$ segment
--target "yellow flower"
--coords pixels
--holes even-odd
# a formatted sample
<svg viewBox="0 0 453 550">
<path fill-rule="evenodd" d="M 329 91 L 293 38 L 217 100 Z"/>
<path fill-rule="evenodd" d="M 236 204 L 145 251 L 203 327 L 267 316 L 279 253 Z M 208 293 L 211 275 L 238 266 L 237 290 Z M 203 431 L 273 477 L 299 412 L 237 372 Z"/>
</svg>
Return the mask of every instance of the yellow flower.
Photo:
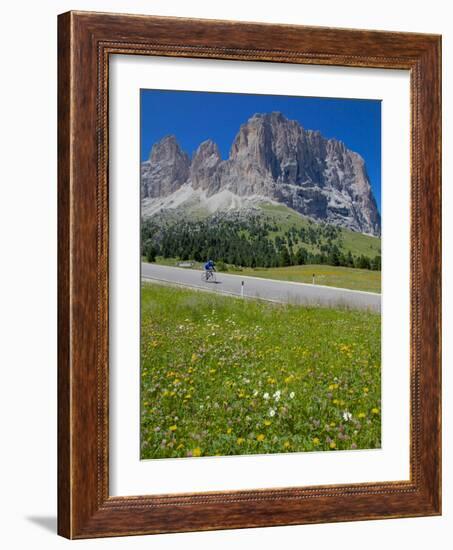
<svg viewBox="0 0 453 550">
<path fill-rule="evenodd" d="M 360 418 L 365 418 L 366 416 L 367 415 L 363 412 L 361 412 L 357 415 L 359 419 Z"/>
<path fill-rule="evenodd" d="M 269 426 L 271 425 L 271 421 L 269 420 L 265 420 L 264 423 L 265 426 Z"/>
<path fill-rule="evenodd" d="M 237 440 L 237 444 L 240 445 L 243 443 L 244 443 L 245 439 L 241 437 L 240 436 Z"/>
<path fill-rule="evenodd" d="M 265 435 L 264 434 L 260 434 L 256 437 L 257 441 L 261 442 L 264 441 L 265 437 Z"/>
<path fill-rule="evenodd" d="M 336 426 L 335 422 L 331 422 L 330 425 L 331 427 L 335 427 Z"/>
<path fill-rule="evenodd" d="M 285 441 L 283 446 L 285 447 L 283 448 L 289 448 L 291 444 L 290 443 L 289 441 Z"/>
<path fill-rule="evenodd" d="M 229 427 L 226 432 L 227 434 L 231 434 L 232 433 L 232 429 L 233 428 Z"/>
<path fill-rule="evenodd" d="M 331 402 L 336 405 L 339 404 L 339 400 L 337 399 L 335 399 Z"/>
<path fill-rule="evenodd" d="M 329 446 L 330 446 L 331 449 L 335 449 L 336 448 L 336 444 L 335 441 L 332 441 Z"/>
<path fill-rule="evenodd" d="M 177 447 L 177 450 L 182 449 L 184 446 L 181 442 Z"/>
<path fill-rule="evenodd" d="M 194 449 L 193 448 L 192 455 L 195 457 L 200 457 L 201 455 L 201 449 L 198 447 Z"/>
<path fill-rule="evenodd" d="M 368 387 L 364 387 L 366 388 L 363 388 L 364 393 L 368 393 L 369 392 L 369 388 Z"/>
<path fill-rule="evenodd" d="M 198 357 L 194 352 L 191 357 L 191 362 L 194 363 L 197 361 Z"/>
<path fill-rule="evenodd" d="M 171 431 L 175 431 L 177 430 L 177 426 L 175 425 L 173 425 L 169 427 L 170 432 Z"/>
<path fill-rule="evenodd" d="M 318 437 L 314 437 L 312 441 L 313 445 L 318 446 L 320 443 L 320 441 Z"/>
<path fill-rule="evenodd" d="M 379 409 L 377 408 L 373 408 L 371 411 L 372 413 L 377 415 L 378 413 L 379 415 Z"/>
<path fill-rule="evenodd" d="M 212 374 L 216 372 L 216 369 L 212 368 L 208 371 Z"/>
</svg>

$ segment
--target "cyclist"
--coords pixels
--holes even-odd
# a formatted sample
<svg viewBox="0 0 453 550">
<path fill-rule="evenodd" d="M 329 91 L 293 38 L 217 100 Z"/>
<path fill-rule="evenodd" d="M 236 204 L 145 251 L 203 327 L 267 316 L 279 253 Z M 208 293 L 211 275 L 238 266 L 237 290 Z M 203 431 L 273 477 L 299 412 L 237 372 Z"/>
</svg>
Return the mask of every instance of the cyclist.
<svg viewBox="0 0 453 550">
<path fill-rule="evenodd" d="M 206 272 L 206 279 L 209 279 L 212 275 L 213 271 L 217 271 L 215 269 L 215 262 L 211 259 L 210 259 L 205 263 L 204 267 Z"/>
</svg>

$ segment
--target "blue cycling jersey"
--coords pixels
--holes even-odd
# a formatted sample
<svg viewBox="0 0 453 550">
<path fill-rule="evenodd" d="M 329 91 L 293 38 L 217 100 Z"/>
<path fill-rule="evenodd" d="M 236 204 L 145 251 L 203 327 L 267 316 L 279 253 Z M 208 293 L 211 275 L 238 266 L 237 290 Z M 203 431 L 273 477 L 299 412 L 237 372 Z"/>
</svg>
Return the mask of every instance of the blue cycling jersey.
<svg viewBox="0 0 453 550">
<path fill-rule="evenodd" d="M 214 263 L 212 260 L 209 260 L 205 265 L 205 269 L 208 270 L 213 269 L 215 264 Z"/>
</svg>

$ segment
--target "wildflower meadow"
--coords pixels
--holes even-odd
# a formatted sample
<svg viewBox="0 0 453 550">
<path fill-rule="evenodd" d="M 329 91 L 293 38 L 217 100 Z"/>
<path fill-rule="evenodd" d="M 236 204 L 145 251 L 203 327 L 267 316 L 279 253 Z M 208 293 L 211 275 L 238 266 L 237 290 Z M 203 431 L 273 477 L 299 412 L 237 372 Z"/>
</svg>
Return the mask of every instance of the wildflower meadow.
<svg viewBox="0 0 453 550">
<path fill-rule="evenodd" d="M 380 315 L 362 311 L 294 306 L 231 297 L 151 283 L 143 283 L 141 305 L 141 459 L 342 450 L 379 448 L 381 440 L 381 369 Z"/>
</svg>

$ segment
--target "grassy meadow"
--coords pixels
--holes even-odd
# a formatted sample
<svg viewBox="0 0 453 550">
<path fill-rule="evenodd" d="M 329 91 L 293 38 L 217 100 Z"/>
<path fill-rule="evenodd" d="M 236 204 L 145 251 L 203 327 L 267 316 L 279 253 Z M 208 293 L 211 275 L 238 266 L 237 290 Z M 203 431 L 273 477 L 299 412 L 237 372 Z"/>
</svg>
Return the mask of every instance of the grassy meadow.
<svg viewBox="0 0 453 550">
<path fill-rule="evenodd" d="M 381 292 L 381 272 L 362 269 L 324 265 L 303 265 L 296 266 L 269 268 L 244 268 L 240 274 L 264 278 L 305 283 L 312 283 L 312 277 L 315 273 L 315 284 L 379 293 Z"/>
<path fill-rule="evenodd" d="M 381 419 L 380 346 L 380 315 L 359 311 L 312 308 L 240 299 L 151 283 L 143 283 L 141 293 L 141 459 L 187 457 L 379 448 Z"/>
</svg>

